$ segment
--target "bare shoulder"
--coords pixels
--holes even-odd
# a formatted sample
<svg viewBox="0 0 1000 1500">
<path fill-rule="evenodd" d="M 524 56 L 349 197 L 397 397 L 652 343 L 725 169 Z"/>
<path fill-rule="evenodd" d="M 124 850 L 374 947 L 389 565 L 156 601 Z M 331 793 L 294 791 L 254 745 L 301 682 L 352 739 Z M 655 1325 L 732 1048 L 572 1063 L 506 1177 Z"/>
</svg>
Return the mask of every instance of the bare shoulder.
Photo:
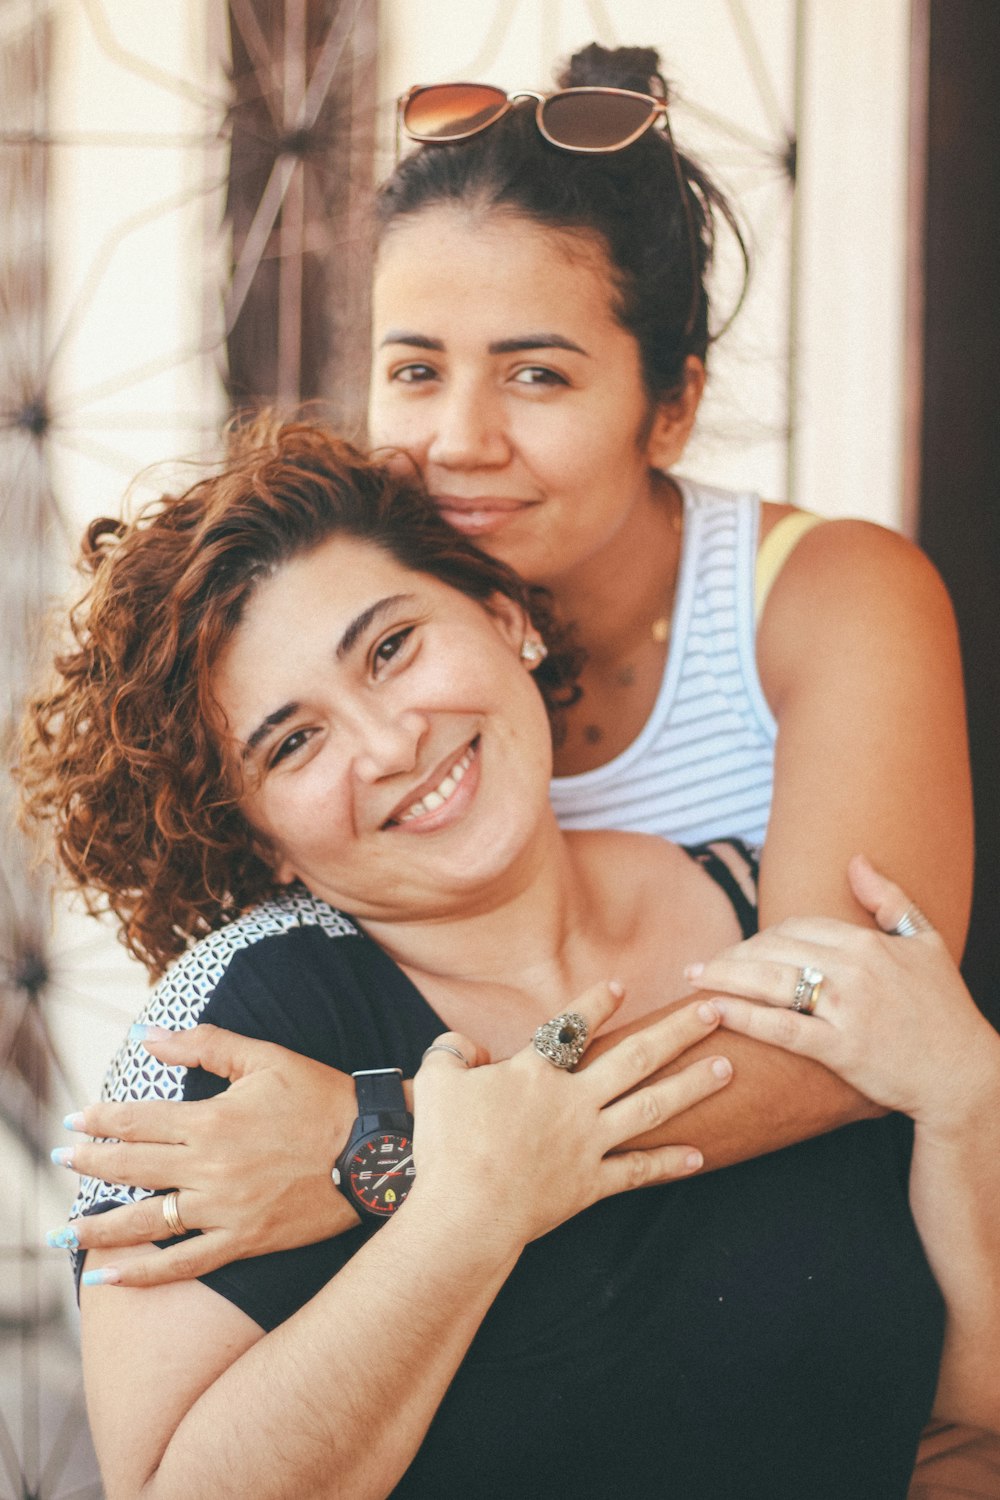
<svg viewBox="0 0 1000 1500">
<path fill-rule="evenodd" d="M 836 653 L 844 661 L 862 653 L 879 653 L 888 667 L 904 650 L 926 652 L 946 650 L 950 660 L 957 661 L 957 633 L 951 601 L 937 571 L 921 549 L 897 532 L 865 520 L 837 519 L 815 526 L 798 541 L 777 577 L 766 604 L 758 633 L 758 661 L 766 694 L 774 706 L 802 672 L 813 674 Z"/>
<path fill-rule="evenodd" d="M 738 939 L 739 934 L 730 901 L 719 886 L 684 847 L 654 834 L 599 831 L 569 834 L 572 845 L 584 859 L 588 878 L 599 896 L 599 907 L 608 917 L 611 928 L 631 934 L 629 941 L 645 944 L 653 939 L 658 950 L 666 942 L 692 940 L 700 951 L 713 944 L 722 946 Z M 670 921 L 664 924 L 664 913 L 669 913 Z M 742 883 L 744 871 L 735 877 Z"/>
<path fill-rule="evenodd" d="M 564 835 L 569 846 L 589 870 L 605 872 L 616 884 L 637 890 L 652 876 L 673 880 L 683 880 L 692 868 L 692 861 L 681 846 L 654 834 L 601 829 L 569 831 Z"/>
<path fill-rule="evenodd" d="M 865 519 L 828 519 L 806 532 L 793 548 L 771 592 L 776 602 L 810 583 L 831 586 L 840 597 L 866 584 L 877 584 L 880 591 L 918 586 L 934 592 L 947 604 L 947 593 L 936 569 L 919 547 L 896 531 Z M 795 507 L 765 503 L 762 510 L 761 534 L 764 538 L 784 517 L 802 513 Z"/>
</svg>

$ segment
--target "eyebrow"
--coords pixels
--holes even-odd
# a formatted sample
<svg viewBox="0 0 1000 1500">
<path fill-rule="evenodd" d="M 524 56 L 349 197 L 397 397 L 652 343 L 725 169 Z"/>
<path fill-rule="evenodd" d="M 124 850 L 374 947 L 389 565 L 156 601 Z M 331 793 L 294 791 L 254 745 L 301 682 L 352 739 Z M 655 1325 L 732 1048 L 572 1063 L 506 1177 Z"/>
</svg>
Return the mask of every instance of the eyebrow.
<svg viewBox="0 0 1000 1500">
<path fill-rule="evenodd" d="M 488 354 L 498 355 L 550 348 L 557 348 L 587 356 L 587 351 L 571 340 L 555 332 L 539 332 L 491 342 L 488 346 Z M 445 352 L 444 341 L 404 330 L 390 329 L 380 342 L 380 349 L 394 343 L 435 352 Z"/>
<path fill-rule="evenodd" d="M 402 604 L 411 601 L 413 596 L 409 594 L 395 594 L 376 601 L 353 618 L 344 631 L 335 649 L 335 657 L 340 661 L 353 650 L 359 640 L 376 622 Z M 290 701 L 266 716 L 249 735 L 243 747 L 243 760 L 248 759 L 270 732 L 288 720 L 298 711 L 300 704 L 296 701 Z"/>
<path fill-rule="evenodd" d="M 336 648 L 336 656 L 339 661 L 350 653 L 362 636 L 379 620 L 402 604 L 411 602 L 414 595 L 403 593 L 381 598 L 360 612 L 347 626 Z"/>
</svg>

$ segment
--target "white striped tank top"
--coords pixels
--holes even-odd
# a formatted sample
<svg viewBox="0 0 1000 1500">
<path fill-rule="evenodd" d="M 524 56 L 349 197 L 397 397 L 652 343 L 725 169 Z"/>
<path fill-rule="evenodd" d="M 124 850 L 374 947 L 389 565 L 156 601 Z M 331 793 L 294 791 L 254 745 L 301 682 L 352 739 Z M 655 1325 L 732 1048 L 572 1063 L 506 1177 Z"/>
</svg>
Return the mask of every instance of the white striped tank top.
<svg viewBox="0 0 1000 1500">
<path fill-rule="evenodd" d="M 763 842 L 771 804 L 776 724 L 760 684 L 755 657 L 754 576 L 760 513 L 759 496 L 733 493 L 676 477 L 684 502 L 684 532 L 668 660 L 655 706 L 641 733 L 624 752 L 600 768 L 552 780 L 551 798 L 559 823 L 567 829 L 602 828 L 652 833 L 688 844 L 733 835 L 758 848 Z"/>
</svg>

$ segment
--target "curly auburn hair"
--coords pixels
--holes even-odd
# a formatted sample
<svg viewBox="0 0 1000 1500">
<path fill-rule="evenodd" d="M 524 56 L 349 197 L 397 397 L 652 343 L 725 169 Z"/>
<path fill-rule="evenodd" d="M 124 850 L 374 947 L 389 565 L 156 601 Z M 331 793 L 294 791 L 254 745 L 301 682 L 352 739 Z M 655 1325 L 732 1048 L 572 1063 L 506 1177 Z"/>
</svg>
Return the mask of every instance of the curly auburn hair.
<svg viewBox="0 0 1000 1500">
<path fill-rule="evenodd" d="M 69 617 L 73 645 L 55 659 L 55 683 L 27 705 L 19 763 L 23 818 L 50 825 L 58 863 L 93 915 L 112 910 L 121 922 L 120 939 L 156 976 L 192 942 L 276 890 L 266 850 L 239 810 L 236 767 L 220 733 L 211 688 L 212 666 L 237 627 L 259 581 L 338 534 L 370 542 L 413 571 L 430 575 L 486 605 L 497 592 L 520 604 L 546 641 L 550 654 L 533 675 L 554 721 L 576 697 L 580 655 L 551 616 L 545 591 L 529 586 L 504 564 L 482 553 L 444 522 L 415 478 L 365 456 L 318 424 L 280 421 L 267 412 L 246 426 L 233 428 L 225 464 L 178 496 L 167 496 L 144 508 L 131 524 L 102 517 L 88 527 L 80 561 L 90 587 Z"/>
</svg>

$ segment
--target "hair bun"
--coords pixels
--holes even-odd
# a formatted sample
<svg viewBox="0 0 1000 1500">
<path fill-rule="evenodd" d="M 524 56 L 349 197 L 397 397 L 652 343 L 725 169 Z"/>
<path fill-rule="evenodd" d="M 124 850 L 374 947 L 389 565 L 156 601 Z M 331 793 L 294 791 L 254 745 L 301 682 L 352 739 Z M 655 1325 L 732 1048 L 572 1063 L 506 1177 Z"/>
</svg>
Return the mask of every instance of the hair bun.
<svg viewBox="0 0 1000 1500">
<path fill-rule="evenodd" d="M 626 47 L 608 49 L 593 43 L 574 54 L 558 76 L 557 81 L 559 87 L 597 86 L 622 88 L 645 93 L 651 92 L 667 100 L 668 88 L 660 69 L 660 59 L 655 47 Z"/>
</svg>

